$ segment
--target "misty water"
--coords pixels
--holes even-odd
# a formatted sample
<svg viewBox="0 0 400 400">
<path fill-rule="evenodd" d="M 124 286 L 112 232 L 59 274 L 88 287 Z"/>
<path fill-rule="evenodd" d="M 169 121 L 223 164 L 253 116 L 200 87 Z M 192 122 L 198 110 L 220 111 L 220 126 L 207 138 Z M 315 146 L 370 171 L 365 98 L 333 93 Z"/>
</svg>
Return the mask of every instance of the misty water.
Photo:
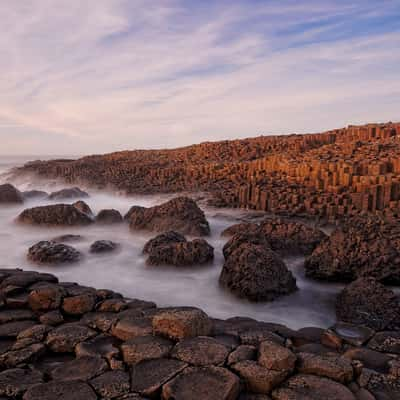
<svg viewBox="0 0 400 400">
<path fill-rule="evenodd" d="M 144 243 L 156 233 L 130 232 L 127 224 L 66 228 L 45 228 L 16 225 L 15 219 L 24 208 L 54 203 L 48 200 L 33 200 L 17 206 L 8 206 L 0 205 L 0 268 L 19 268 L 53 273 L 62 281 L 71 281 L 95 287 L 112 289 L 121 293 L 127 297 L 154 301 L 160 306 L 197 306 L 203 309 L 211 316 L 217 318 L 227 318 L 235 316 L 244 316 L 264 321 L 282 323 L 294 329 L 309 326 L 329 327 L 334 321 L 334 302 L 336 294 L 340 289 L 339 285 L 323 284 L 305 278 L 303 267 L 304 259 L 300 257 L 288 257 L 283 259 L 296 277 L 299 291 L 269 303 L 252 303 L 236 298 L 218 286 L 218 279 L 223 262 L 222 248 L 227 239 L 220 236 L 221 231 L 249 215 L 244 210 L 217 209 L 203 207 L 211 227 L 212 234 L 207 240 L 215 249 L 215 258 L 212 264 L 206 266 L 181 268 L 161 266 L 151 268 L 145 264 L 145 257 L 141 254 Z M 70 243 L 84 254 L 82 261 L 76 264 L 60 266 L 38 266 L 30 263 L 26 258 L 28 247 L 41 240 L 48 240 L 56 236 L 69 233 L 83 235 L 82 241 Z M 138 196 L 130 197 L 87 189 L 91 197 L 85 200 L 95 213 L 106 208 L 114 208 L 125 214 L 132 205 L 153 206 L 167 200 L 173 196 Z M 57 182 L 41 182 L 26 178 L 10 182 L 21 190 L 40 189 L 50 192 L 67 186 Z M 112 240 L 121 244 L 119 251 L 113 253 L 97 255 L 89 253 L 90 244 L 101 239 Z M 18 165 L 31 158 L 23 157 L 0 157 L 0 184 L 8 178 L 7 172 L 12 166 Z"/>
</svg>

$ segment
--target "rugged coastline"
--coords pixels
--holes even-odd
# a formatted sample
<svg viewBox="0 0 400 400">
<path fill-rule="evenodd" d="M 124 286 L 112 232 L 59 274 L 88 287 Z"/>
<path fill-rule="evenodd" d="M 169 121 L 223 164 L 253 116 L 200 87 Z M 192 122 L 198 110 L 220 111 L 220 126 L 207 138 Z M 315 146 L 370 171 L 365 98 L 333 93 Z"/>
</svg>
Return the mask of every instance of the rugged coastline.
<svg viewBox="0 0 400 400">
<path fill-rule="evenodd" d="M 338 323 L 330 329 L 308 327 L 295 331 L 282 325 L 259 322 L 247 318 L 213 319 L 199 309 L 188 307 L 167 308 L 157 307 L 153 302 L 124 298 L 116 292 L 61 282 L 53 275 L 13 269 L 2 269 L 0 273 L 1 306 L 0 315 L 1 350 L 0 355 L 0 396 L 12 399 L 138 399 L 147 398 L 178 399 L 308 399 L 346 400 L 367 399 L 397 399 L 400 395 L 400 331 L 376 331 L 361 325 Z"/>
</svg>

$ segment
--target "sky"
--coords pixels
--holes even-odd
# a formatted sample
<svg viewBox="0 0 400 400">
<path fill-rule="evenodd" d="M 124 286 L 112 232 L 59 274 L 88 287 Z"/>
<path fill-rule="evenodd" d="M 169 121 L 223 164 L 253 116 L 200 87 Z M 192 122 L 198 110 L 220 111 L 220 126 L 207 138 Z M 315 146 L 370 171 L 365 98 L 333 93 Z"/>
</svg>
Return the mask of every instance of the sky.
<svg viewBox="0 0 400 400">
<path fill-rule="evenodd" d="M 0 154 L 93 154 L 126 149 L 175 147 L 200 142 L 262 135 L 317 132 L 352 124 L 400 120 L 400 0 L 278 0 L 0 0 L 1 35 L 0 43 Z"/>
</svg>

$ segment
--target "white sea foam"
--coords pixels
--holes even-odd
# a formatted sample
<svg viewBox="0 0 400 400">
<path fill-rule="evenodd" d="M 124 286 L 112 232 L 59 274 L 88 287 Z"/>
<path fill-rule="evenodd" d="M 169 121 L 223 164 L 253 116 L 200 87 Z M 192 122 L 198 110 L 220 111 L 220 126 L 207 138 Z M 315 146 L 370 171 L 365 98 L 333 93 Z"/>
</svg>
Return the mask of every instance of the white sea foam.
<svg viewBox="0 0 400 400">
<path fill-rule="evenodd" d="M 285 259 L 288 266 L 296 276 L 299 288 L 297 292 L 270 303 L 250 303 L 236 298 L 220 288 L 218 284 L 218 278 L 223 263 L 222 248 L 227 238 L 220 238 L 220 232 L 234 223 L 245 212 L 236 210 L 205 209 L 212 231 L 211 237 L 207 239 L 215 248 L 215 259 L 212 265 L 193 268 L 151 267 L 146 266 L 144 257 L 141 253 L 144 244 L 155 233 L 130 232 L 126 224 L 115 226 L 100 226 L 95 224 L 89 227 L 65 229 L 55 228 L 41 228 L 18 225 L 13 221 L 24 208 L 52 203 L 46 200 L 28 202 L 21 206 L 0 206 L 0 267 L 17 267 L 54 273 L 63 281 L 74 281 L 99 288 L 109 288 L 120 292 L 129 297 L 155 301 L 159 306 L 180 305 L 188 305 L 201 307 L 212 316 L 218 318 L 227 318 L 235 316 L 244 316 L 271 322 L 283 323 L 293 328 L 308 326 L 328 326 L 334 322 L 334 298 L 340 286 L 336 285 L 319 283 L 306 279 L 303 272 L 303 257 L 294 257 Z M 84 240 L 71 244 L 85 254 L 83 261 L 75 265 L 51 267 L 40 267 L 30 264 L 26 258 L 27 248 L 40 240 L 46 240 L 64 233 L 81 234 Z M 123 214 L 133 205 L 151 206 L 167 200 L 170 196 L 142 196 L 128 197 L 90 190 L 91 195 L 87 202 L 94 212 L 107 208 L 116 208 Z M 108 239 L 121 243 L 120 252 L 105 255 L 94 255 L 87 252 L 92 242 L 100 239 Z M 26 179 L 12 182 L 20 189 L 37 189 L 54 190 L 64 186 L 59 184 L 38 182 Z"/>
</svg>

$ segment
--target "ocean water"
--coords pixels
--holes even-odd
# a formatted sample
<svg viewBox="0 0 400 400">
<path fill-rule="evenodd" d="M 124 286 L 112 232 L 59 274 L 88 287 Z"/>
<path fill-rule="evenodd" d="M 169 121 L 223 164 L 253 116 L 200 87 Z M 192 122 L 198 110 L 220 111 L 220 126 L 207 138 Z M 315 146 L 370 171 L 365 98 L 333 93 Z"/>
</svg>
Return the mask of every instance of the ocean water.
<svg viewBox="0 0 400 400">
<path fill-rule="evenodd" d="M 154 233 L 130 232 L 126 224 L 115 226 L 100 226 L 95 224 L 88 227 L 66 228 L 42 228 L 17 225 L 14 220 L 24 208 L 52 203 L 47 200 L 25 202 L 25 205 L 9 206 L 0 205 L 0 268 L 19 267 L 28 270 L 36 270 L 55 274 L 63 281 L 72 281 L 98 288 L 109 288 L 122 293 L 128 297 L 155 301 L 160 306 L 196 306 L 202 308 L 211 316 L 217 318 L 227 318 L 235 316 L 244 316 L 264 321 L 282 323 L 294 329 L 309 326 L 327 327 L 335 322 L 334 301 L 340 285 L 318 283 L 305 278 L 303 267 L 304 259 L 300 257 L 287 257 L 285 261 L 296 277 L 299 291 L 269 303 L 251 303 L 235 297 L 218 286 L 218 279 L 223 263 L 222 248 L 227 239 L 219 236 L 222 230 L 246 217 L 246 211 L 240 210 L 203 208 L 211 227 L 212 233 L 208 240 L 215 249 L 215 258 L 213 263 L 205 266 L 184 268 L 166 267 L 150 267 L 146 265 L 145 258 L 141 253 L 145 242 L 156 235 Z M 29 262 L 26 257 L 28 248 L 38 241 L 50 239 L 58 235 L 67 233 L 83 235 L 83 241 L 71 244 L 84 254 L 83 260 L 77 264 L 65 266 L 53 266 L 39 267 Z M 173 196 L 121 196 L 114 193 L 96 191 L 82 187 L 90 193 L 90 198 L 85 200 L 95 213 L 104 208 L 116 208 L 123 214 L 133 205 L 152 206 L 167 200 Z M 66 187 L 61 182 L 45 182 L 29 177 L 10 182 L 21 190 L 35 189 L 51 191 Z M 108 239 L 121 243 L 119 252 L 104 255 L 94 255 L 89 253 L 90 243 L 101 239 Z M 11 168 L 32 159 L 28 157 L 0 157 L 0 184 L 11 178 L 8 172 Z"/>
</svg>

